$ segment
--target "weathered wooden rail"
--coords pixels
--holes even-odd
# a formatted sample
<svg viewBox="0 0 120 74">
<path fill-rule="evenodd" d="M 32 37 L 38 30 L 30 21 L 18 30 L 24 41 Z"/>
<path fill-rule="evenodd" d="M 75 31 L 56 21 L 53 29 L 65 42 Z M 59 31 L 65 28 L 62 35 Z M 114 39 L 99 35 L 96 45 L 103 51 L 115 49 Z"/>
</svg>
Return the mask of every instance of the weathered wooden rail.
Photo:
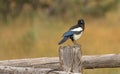
<svg viewBox="0 0 120 74">
<path fill-rule="evenodd" d="M 85 69 L 103 68 L 116 68 L 120 67 L 120 54 L 114 54 L 98 55 L 86 56 L 82 56 L 81 50 L 80 46 L 76 45 L 74 46 L 61 46 L 59 49 L 59 57 L 47 58 L 49 57 L 39 58 L 34 58 L 24 59 L 8 60 L 1 60 L 0 63 L 0 74 L 82 74 L 82 70 Z"/>
</svg>

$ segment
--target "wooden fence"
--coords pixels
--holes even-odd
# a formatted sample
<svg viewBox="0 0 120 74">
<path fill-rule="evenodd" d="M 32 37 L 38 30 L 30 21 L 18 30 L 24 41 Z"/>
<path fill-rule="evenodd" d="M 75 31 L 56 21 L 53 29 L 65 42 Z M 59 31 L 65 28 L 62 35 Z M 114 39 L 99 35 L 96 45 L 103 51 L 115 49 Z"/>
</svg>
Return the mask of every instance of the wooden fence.
<svg viewBox="0 0 120 74">
<path fill-rule="evenodd" d="M 34 58 L 22 59 L 8 60 L 4 60 L 0 61 L 0 74 L 82 74 L 83 69 L 87 69 L 102 68 L 116 68 L 120 67 L 120 54 L 114 54 L 98 55 L 86 56 L 82 56 L 82 54 L 81 49 L 79 45 L 76 45 L 72 46 L 60 46 L 59 51 L 59 57 L 54 57 L 50 58 L 46 57 L 40 58 Z"/>
</svg>

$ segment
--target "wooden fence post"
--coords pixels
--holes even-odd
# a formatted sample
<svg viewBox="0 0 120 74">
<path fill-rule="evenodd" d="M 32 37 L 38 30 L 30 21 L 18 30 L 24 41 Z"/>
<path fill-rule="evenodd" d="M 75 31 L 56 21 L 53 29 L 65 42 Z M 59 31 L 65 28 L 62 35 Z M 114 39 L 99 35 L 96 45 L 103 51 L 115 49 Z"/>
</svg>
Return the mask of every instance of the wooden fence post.
<svg viewBox="0 0 120 74">
<path fill-rule="evenodd" d="M 71 46 L 60 46 L 59 51 L 60 67 L 61 66 L 64 71 L 66 71 L 66 74 L 72 73 L 73 74 L 82 74 L 82 67 L 81 56 L 82 58 L 81 46 L 79 45 L 75 45 Z"/>
</svg>

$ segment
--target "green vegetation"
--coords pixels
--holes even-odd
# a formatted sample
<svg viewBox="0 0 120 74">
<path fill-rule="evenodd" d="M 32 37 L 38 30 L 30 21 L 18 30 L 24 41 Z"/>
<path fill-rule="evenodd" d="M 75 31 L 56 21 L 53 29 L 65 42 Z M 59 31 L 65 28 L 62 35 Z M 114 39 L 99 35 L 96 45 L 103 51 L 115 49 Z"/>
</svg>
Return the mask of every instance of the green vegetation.
<svg viewBox="0 0 120 74">
<path fill-rule="evenodd" d="M 34 14 L 39 11 L 45 13 L 44 15 L 52 16 L 56 16 L 57 18 L 59 17 L 63 17 L 63 16 L 59 16 L 61 15 L 65 15 L 64 16 L 65 17 L 75 16 L 79 14 L 86 15 L 84 16 L 89 15 L 94 17 L 99 16 L 99 17 L 105 14 L 112 9 L 118 8 L 117 7 L 119 3 L 119 0 L 91 0 L 93 1 L 85 0 L 0 0 L 0 19 L 3 19 L 6 23 L 6 19 L 7 20 L 10 18 L 14 19 L 14 18 L 18 17 L 21 13 L 25 12 L 27 16 L 28 15 L 30 16 L 34 13 L 30 13 L 34 11 L 36 12 Z"/>
</svg>

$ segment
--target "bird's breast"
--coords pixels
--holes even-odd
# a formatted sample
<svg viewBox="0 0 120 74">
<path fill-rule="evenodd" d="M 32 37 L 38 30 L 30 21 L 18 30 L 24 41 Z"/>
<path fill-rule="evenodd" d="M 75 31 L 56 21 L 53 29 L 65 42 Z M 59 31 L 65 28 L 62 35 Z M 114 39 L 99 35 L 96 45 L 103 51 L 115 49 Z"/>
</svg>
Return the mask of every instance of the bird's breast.
<svg viewBox="0 0 120 74">
<path fill-rule="evenodd" d="M 76 40 L 80 38 L 83 32 L 79 33 L 81 34 L 75 34 L 73 35 L 73 39 Z"/>
</svg>

